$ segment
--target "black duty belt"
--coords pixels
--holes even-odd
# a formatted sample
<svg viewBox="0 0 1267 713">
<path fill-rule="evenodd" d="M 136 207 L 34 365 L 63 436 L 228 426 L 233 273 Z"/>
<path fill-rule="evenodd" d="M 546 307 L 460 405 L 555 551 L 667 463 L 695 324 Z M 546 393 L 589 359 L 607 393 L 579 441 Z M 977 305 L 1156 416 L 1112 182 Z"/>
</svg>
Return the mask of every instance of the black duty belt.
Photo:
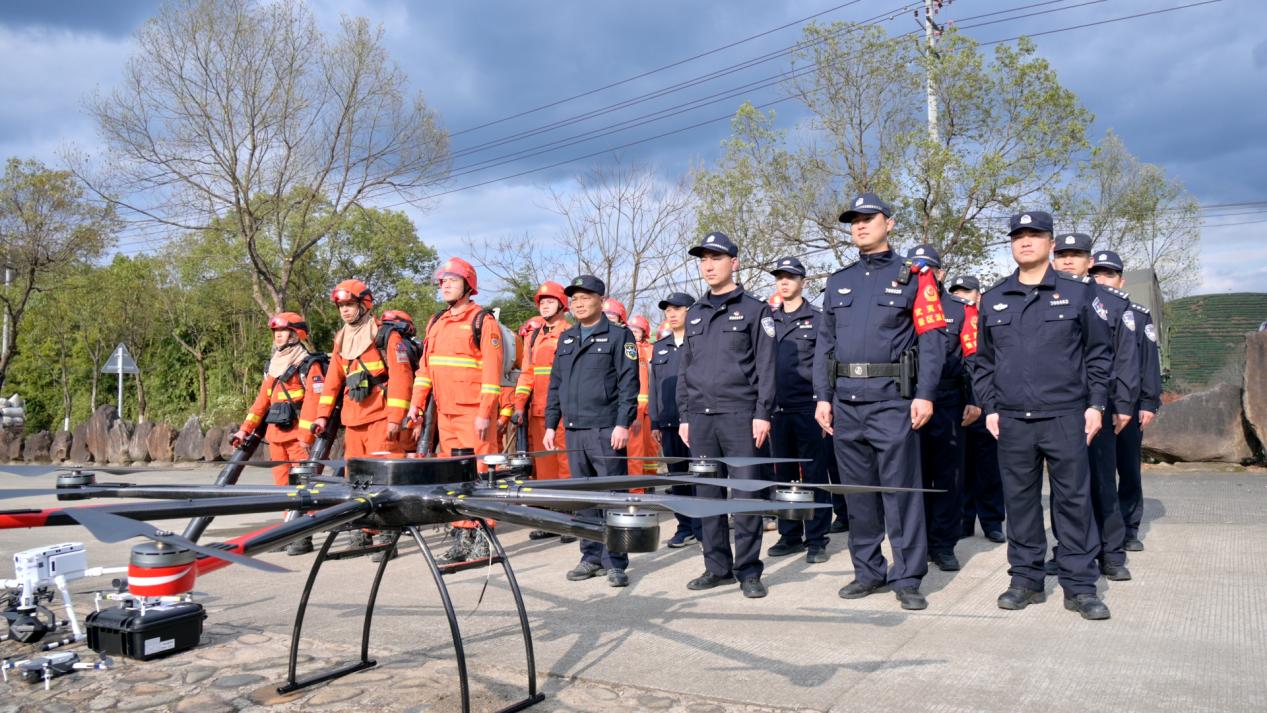
<svg viewBox="0 0 1267 713">
<path fill-rule="evenodd" d="M 836 368 L 836 376 L 846 378 L 858 378 L 891 377 L 896 378 L 900 376 L 900 364 L 892 363 L 837 363 Z"/>
</svg>

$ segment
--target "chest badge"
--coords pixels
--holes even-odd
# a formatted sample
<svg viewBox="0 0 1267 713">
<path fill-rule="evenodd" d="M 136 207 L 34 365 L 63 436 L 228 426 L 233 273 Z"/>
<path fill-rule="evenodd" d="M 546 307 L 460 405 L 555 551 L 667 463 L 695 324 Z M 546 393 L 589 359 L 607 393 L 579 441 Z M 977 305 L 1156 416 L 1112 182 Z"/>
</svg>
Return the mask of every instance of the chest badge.
<svg viewBox="0 0 1267 713">
<path fill-rule="evenodd" d="M 993 309 L 997 311 L 1001 311 L 1007 309 L 1008 305 L 1004 303 L 1000 303 L 993 305 Z"/>
<path fill-rule="evenodd" d="M 853 291 L 849 288 L 839 288 L 838 287 L 837 292 L 842 295 L 850 294 Z"/>
<path fill-rule="evenodd" d="M 703 318 L 696 318 L 690 321 L 690 324 L 695 325 L 701 322 Z"/>
<path fill-rule="evenodd" d="M 566 345 L 574 343 L 575 339 L 573 338 L 568 338 L 562 341 Z"/>
</svg>

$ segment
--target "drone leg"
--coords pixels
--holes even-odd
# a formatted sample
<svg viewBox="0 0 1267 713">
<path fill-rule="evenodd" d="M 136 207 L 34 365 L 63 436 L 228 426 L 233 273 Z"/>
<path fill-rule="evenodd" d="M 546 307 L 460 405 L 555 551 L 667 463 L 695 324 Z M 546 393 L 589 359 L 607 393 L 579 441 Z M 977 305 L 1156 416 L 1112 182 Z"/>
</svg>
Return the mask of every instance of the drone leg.
<svg viewBox="0 0 1267 713">
<path fill-rule="evenodd" d="M 396 531 L 391 535 L 392 540 L 384 552 L 384 556 L 378 565 L 368 598 L 363 626 L 361 653 L 361 662 L 370 666 L 377 664 L 368 658 L 368 650 L 373 613 L 380 585 L 388 563 L 392 558 L 390 554 L 400 538 L 400 532 Z"/>
<path fill-rule="evenodd" d="M 436 561 L 424 538 L 416 526 L 409 526 L 408 531 L 418 544 L 421 550 L 438 589 L 447 616 L 454 648 L 459 677 L 462 708 L 463 713 L 469 713 L 470 707 L 469 684 L 463 645 L 458 620 L 448 590 Z"/>
<path fill-rule="evenodd" d="M 533 648 L 530 627 L 522 594 L 510 564 L 509 558 L 492 528 L 482 518 L 476 520 L 480 528 L 488 538 L 497 556 L 501 562 L 517 608 L 526 656 L 528 683 L 528 697 L 513 706 L 503 709 L 503 713 L 522 710 L 544 700 L 545 696 L 537 691 L 537 681 Z"/>
</svg>

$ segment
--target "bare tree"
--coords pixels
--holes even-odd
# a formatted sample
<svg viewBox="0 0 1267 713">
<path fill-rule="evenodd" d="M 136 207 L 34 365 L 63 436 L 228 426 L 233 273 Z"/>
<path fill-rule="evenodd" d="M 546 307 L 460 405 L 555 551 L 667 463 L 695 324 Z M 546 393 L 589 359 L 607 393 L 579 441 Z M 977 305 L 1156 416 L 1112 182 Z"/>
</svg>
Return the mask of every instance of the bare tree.
<svg viewBox="0 0 1267 713">
<path fill-rule="evenodd" d="M 650 168 L 617 163 L 611 168 L 599 167 L 577 177 L 575 190 L 567 193 L 552 190 L 553 210 L 562 217 L 565 227 L 558 239 L 567 259 L 574 260 L 574 272 L 593 274 L 607 282 L 609 295 L 625 302 L 631 313 L 660 298 L 659 288 L 671 277 L 682 272 L 688 258 L 686 251 L 693 235 L 693 207 L 691 193 L 681 184 L 668 184 Z"/>
<path fill-rule="evenodd" d="M 283 309 L 300 260 L 323 240 L 335 233 L 349 211 L 390 195 L 420 202 L 422 188 L 442 180 L 448 170 L 448 138 L 421 96 L 405 97 L 406 77 L 387 56 L 378 30 L 363 18 L 344 18 L 333 36 L 322 34 L 308 8 L 297 0 L 178 0 L 166 5 L 136 35 L 137 49 L 118 88 L 88 102 L 109 155 L 103 181 L 94 178 L 84 156 L 70 156 L 77 172 L 99 195 L 160 231 L 229 227 L 250 261 L 254 301 L 267 313 Z"/>
<path fill-rule="evenodd" d="M 17 336 L 32 297 L 59 282 L 71 265 L 100 256 L 116 227 L 112 210 L 87 200 L 81 187 L 68 172 L 49 170 L 38 162 L 9 159 L 0 182 L 0 254 L 4 258 L 5 283 L 0 289 L 0 300 L 11 329 L 0 351 L 0 387 L 17 349 Z"/>
</svg>

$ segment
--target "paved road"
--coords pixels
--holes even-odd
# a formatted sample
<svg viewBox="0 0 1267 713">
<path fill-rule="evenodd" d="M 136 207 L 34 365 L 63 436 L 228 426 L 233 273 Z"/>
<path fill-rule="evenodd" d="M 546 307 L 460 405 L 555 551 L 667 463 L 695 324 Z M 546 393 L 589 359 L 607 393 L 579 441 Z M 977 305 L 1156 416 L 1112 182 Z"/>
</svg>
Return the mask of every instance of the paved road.
<svg viewBox="0 0 1267 713">
<path fill-rule="evenodd" d="M 849 602 L 835 596 L 853 573 L 841 536 L 832 541 L 830 562 L 810 566 L 801 557 L 767 560 L 768 598 L 745 601 L 735 586 L 696 594 L 684 584 L 703 569 L 697 548 L 633 555 L 630 587 L 615 591 L 598 580 L 572 583 L 562 577 L 577 559 L 576 545 L 529 541 L 520 527 L 501 529 L 530 608 L 540 680 L 549 699 L 533 710 L 814 711 L 926 710 L 945 711 L 1267 711 L 1267 601 L 1267 476 L 1261 472 L 1216 472 L 1165 468 L 1148 472 L 1145 551 L 1131 557 L 1134 581 L 1100 585 L 1114 616 L 1109 622 L 1087 622 L 1064 610 L 1051 578 L 1048 603 L 1019 612 L 1001 612 L 993 602 L 1007 584 L 1005 548 L 978 537 L 960 542 L 961 572 L 932 572 L 924 582 L 931 606 L 925 612 L 904 612 L 888 592 Z M 309 558 L 264 557 L 295 570 L 278 576 L 235 567 L 208 576 L 197 586 L 210 617 L 203 647 L 158 663 L 121 663 L 115 670 L 58 680 L 49 694 L 17 682 L 0 687 L 0 710 L 264 710 L 367 710 L 457 710 L 456 686 L 443 611 L 418 553 L 412 547 L 389 567 L 376 615 L 372 648 L 382 666 L 286 700 L 271 691 L 283 675 L 290 624 Z M 467 642 L 477 711 L 509 704 L 523 686 L 524 660 L 510 594 L 500 573 L 473 570 L 449 578 Z M 307 669 L 354 657 L 371 569 L 367 561 L 329 562 L 313 599 L 303 649 Z M 87 536 L 77 527 L 55 531 L 0 531 L 0 553 Z M 206 540 L 232 536 L 267 522 L 261 515 L 217 519 Z M 89 543 L 91 565 L 112 565 L 126 561 L 127 544 Z M 143 476 L 156 482 L 209 482 L 214 475 L 205 469 L 190 474 Z M 48 501 L 10 500 L 12 507 L 39 506 Z M 268 476 L 261 470 L 243 480 L 264 483 Z M 21 650 L 6 642 L 4 656 Z"/>
</svg>

